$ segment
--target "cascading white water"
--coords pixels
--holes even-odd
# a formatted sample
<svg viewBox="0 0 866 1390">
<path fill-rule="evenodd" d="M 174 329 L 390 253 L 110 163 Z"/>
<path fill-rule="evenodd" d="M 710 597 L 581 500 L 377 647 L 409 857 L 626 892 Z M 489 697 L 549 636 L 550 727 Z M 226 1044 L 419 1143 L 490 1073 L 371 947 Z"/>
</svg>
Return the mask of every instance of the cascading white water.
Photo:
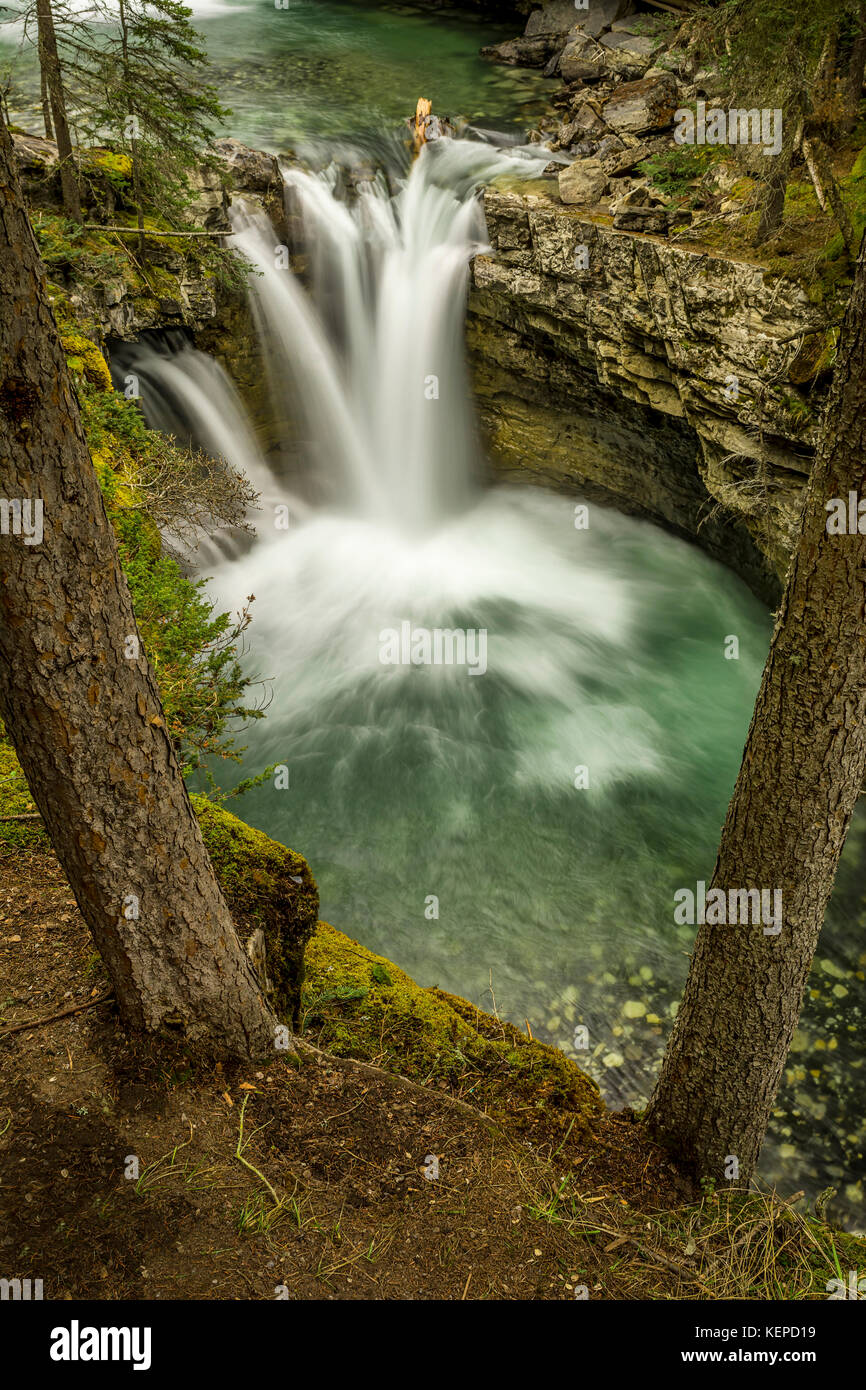
<svg viewBox="0 0 866 1390">
<path fill-rule="evenodd" d="M 249 522 L 254 525 L 262 513 L 273 515 L 274 507 L 284 504 L 295 517 L 306 513 L 306 506 L 296 497 L 280 488 L 260 450 L 241 399 L 225 370 L 211 357 L 188 346 L 174 352 L 160 351 L 144 343 L 136 345 L 134 363 L 138 386 L 148 425 L 185 442 L 187 434 L 192 443 L 216 458 L 223 458 L 235 472 L 246 477 L 259 495 L 257 508 L 250 513 Z M 234 558 L 245 549 L 239 532 L 221 532 L 211 535 L 201 532 L 193 550 L 189 544 L 182 545 L 201 566 L 219 563 L 223 558 Z"/>
<path fill-rule="evenodd" d="M 475 142 L 445 141 L 426 147 L 408 179 L 393 197 L 382 174 L 360 183 L 352 204 L 335 197 L 336 167 L 319 176 L 293 169 L 284 171 L 287 206 L 302 219 L 310 263 L 309 294 L 288 270 L 286 248 L 279 246 L 267 217 L 238 207 L 233 212 L 234 241 L 258 272 L 251 282 L 254 308 L 268 362 L 276 413 L 303 419 L 311 464 L 323 473 L 338 506 L 368 517 L 415 527 L 432 524 L 468 505 L 479 464 L 464 364 L 463 317 L 469 261 L 486 240 L 483 217 L 473 191 L 497 172 L 537 172 L 549 155 L 505 153 Z"/>
</svg>

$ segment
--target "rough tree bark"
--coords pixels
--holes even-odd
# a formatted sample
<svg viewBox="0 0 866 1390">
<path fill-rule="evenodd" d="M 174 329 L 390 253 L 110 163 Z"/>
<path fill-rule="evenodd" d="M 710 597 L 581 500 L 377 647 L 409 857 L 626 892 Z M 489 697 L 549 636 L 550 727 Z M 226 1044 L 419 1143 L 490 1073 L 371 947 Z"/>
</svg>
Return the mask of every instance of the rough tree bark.
<svg viewBox="0 0 866 1390">
<path fill-rule="evenodd" d="M 51 112 L 51 102 L 47 79 L 47 61 L 44 49 L 43 30 L 42 18 L 39 10 L 37 10 L 38 40 L 38 52 L 40 71 L 40 94 L 45 138 L 52 142 L 54 138 L 53 124 Z"/>
<path fill-rule="evenodd" d="M 858 11 L 858 28 L 855 36 L 849 61 L 844 97 L 845 113 L 841 129 L 846 133 L 853 131 L 856 121 L 864 83 L 864 72 L 866 72 L 866 0 L 860 0 Z"/>
<path fill-rule="evenodd" d="M 780 153 L 776 158 L 772 169 L 765 183 L 757 228 L 752 243 L 757 247 L 763 246 L 779 229 L 783 218 L 787 181 L 792 161 L 791 149 Z"/>
<path fill-rule="evenodd" d="M 143 194 L 141 182 L 141 162 L 138 138 L 135 132 L 135 113 L 131 111 L 130 116 L 133 123 L 130 133 L 133 197 L 136 209 L 138 236 L 138 249 L 139 259 L 145 264 L 148 259 L 148 251 L 144 233 Z M 133 90 L 130 78 L 128 45 L 129 29 L 124 0 L 119 0 L 118 17 L 121 32 L 123 76 L 127 91 Z"/>
<path fill-rule="evenodd" d="M 866 768 L 866 534 L 828 534 L 828 501 L 866 495 L 866 242 L 861 249 L 824 422 L 822 439 L 808 488 L 800 540 L 791 564 L 736 785 L 724 827 L 711 886 L 723 889 L 782 889 L 782 933 L 766 936 L 761 925 L 700 926 L 682 1002 L 646 1118 L 647 1127 L 697 1176 L 724 1179 L 727 1156 L 736 1155 L 743 1183 L 753 1173 L 800 1010 L 802 998 L 849 823 Z"/>
<path fill-rule="evenodd" d="M 266 1056 L 273 1048 L 276 1021 L 265 1003 L 217 883 L 165 727 L 159 693 L 144 654 L 136 655 L 137 632 L 131 601 L 87 446 L 22 195 L 8 129 L 0 124 L 0 442 L 0 711 L 63 868 L 109 972 L 123 1017 L 135 1029 L 181 1032 L 188 1041 L 220 1056 Z M 42 501 L 42 543 L 28 544 L 15 505 L 30 498 L 32 530 Z"/>
<path fill-rule="evenodd" d="M 80 195 L 71 140 L 68 125 L 61 67 L 58 55 L 51 0 L 37 0 L 38 50 L 42 76 L 48 92 L 58 150 L 64 211 L 69 218 L 77 222 L 81 221 Z"/>
</svg>

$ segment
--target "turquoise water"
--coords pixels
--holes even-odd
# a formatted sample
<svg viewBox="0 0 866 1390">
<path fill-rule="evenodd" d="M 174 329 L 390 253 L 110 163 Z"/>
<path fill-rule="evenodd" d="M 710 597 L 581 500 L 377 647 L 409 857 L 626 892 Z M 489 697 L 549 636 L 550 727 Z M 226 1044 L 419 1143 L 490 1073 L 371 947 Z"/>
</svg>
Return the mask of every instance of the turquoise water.
<svg viewBox="0 0 866 1390">
<path fill-rule="evenodd" d="M 286 9 L 277 9 L 272 0 L 240 0 L 236 3 L 211 3 L 193 4 L 195 21 L 211 60 L 211 79 L 223 104 L 234 111 L 225 131 L 249 144 L 276 152 L 306 140 L 363 137 L 395 126 L 413 112 L 419 96 L 429 97 L 438 113 L 506 131 L 522 130 L 544 111 L 551 86 L 537 71 L 509 69 L 480 59 L 479 47 L 512 36 L 515 28 L 452 12 L 432 13 L 396 5 L 364 5 L 345 0 L 292 0 Z M 0 76 L 12 64 L 11 116 L 28 128 L 39 130 L 38 74 L 32 47 L 21 49 L 0 34 Z"/>
</svg>

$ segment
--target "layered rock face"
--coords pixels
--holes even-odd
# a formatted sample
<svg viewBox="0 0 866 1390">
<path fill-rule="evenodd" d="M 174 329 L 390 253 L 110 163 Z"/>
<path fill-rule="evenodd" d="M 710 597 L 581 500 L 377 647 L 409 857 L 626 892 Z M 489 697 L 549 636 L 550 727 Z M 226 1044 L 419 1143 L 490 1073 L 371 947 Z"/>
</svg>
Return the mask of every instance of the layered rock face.
<svg viewBox="0 0 866 1390">
<path fill-rule="evenodd" d="M 670 244 L 658 237 L 624 232 L 560 202 L 556 195 L 488 190 L 484 201 L 492 252 L 474 260 L 467 334 L 476 396 L 494 465 L 504 475 L 578 492 L 654 520 L 694 539 L 739 571 L 756 592 L 771 600 L 777 597 L 792 545 L 817 436 L 821 384 L 813 384 L 811 417 L 804 422 L 794 382 L 811 344 L 824 344 L 829 329 L 823 314 L 791 280 L 770 281 L 761 267 Z"/>
</svg>

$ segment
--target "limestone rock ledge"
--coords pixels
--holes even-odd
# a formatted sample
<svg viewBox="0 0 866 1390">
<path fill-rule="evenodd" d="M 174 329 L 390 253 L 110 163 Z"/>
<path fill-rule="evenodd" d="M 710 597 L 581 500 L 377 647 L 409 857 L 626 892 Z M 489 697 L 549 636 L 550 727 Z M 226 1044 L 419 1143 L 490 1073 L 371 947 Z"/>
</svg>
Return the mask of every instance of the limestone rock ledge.
<svg viewBox="0 0 866 1390">
<path fill-rule="evenodd" d="M 492 252 L 474 260 L 469 304 L 468 339 L 476 398 L 495 467 L 508 476 L 572 490 L 655 520 L 699 542 L 738 571 L 757 593 L 773 602 L 778 595 L 792 546 L 814 451 L 835 338 L 826 310 L 812 303 L 795 281 L 772 277 L 759 265 L 611 227 L 609 218 L 591 217 L 543 192 L 512 192 L 493 187 L 483 197 Z M 804 382 L 803 361 L 822 365 Z"/>
</svg>

